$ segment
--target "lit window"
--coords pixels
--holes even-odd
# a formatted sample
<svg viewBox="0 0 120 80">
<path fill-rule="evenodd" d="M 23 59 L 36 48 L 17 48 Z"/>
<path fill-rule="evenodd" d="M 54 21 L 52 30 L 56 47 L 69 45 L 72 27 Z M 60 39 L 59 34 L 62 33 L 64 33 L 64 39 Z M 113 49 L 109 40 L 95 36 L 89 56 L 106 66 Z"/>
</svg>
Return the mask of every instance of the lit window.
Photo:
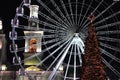
<svg viewBox="0 0 120 80">
<path fill-rule="evenodd" d="M 30 53 L 35 53 L 37 49 L 37 44 L 36 46 L 37 40 L 35 38 L 31 38 L 30 41 L 30 50 L 29 48 Z"/>
<path fill-rule="evenodd" d="M 3 71 L 7 69 L 7 68 L 5 64 L 4 65 L 3 63 L 2 68 Z"/>
<path fill-rule="evenodd" d="M 2 49 L 2 40 L 0 38 L 0 49 Z"/>
<path fill-rule="evenodd" d="M 0 20 L 0 30 L 2 30 L 3 25 L 2 24 L 2 20 Z"/>
<path fill-rule="evenodd" d="M 29 6 L 30 10 L 30 18 L 38 18 L 38 14 L 39 6 L 37 5 L 31 5 Z"/>
</svg>

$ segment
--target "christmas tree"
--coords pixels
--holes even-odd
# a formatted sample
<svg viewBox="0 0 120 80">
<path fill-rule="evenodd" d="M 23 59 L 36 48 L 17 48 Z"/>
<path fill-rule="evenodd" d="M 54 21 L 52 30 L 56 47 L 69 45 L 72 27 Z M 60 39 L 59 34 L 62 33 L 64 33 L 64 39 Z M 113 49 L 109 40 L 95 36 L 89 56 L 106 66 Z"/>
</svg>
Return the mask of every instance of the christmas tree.
<svg viewBox="0 0 120 80">
<path fill-rule="evenodd" d="M 83 66 L 82 69 L 83 67 L 82 72 L 80 79 L 81 77 L 81 80 L 105 80 L 106 78 L 105 69 L 104 71 L 104 66 L 101 59 L 99 47 L 97 38 L 95 28 L 93 24 L 94 15 L 92 13 L 88 18 L 90 21 L 90 25 L 88 29 L 88 37 L 86 39 L 86 43 L 85 54 L 83 58 Z"/>
</svg>

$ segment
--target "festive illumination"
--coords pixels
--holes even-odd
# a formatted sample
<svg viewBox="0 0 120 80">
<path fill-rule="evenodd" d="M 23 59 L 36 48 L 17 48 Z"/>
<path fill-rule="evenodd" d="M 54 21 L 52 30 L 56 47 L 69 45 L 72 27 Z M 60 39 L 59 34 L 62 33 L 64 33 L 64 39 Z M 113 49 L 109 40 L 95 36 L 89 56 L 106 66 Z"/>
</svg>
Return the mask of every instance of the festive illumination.
<svg viewBox="0 0 120 80">
<path fill-rule="evenodd" d="M 38 18 L 38 14 L 39 6 L 37 5 L 31 5 L 29 6 L 30 10 L 30 18 Z"/>
<path fill-rule="evenodd" d="M 3 27 L 2 23 L 2 20 L 0 20 L 0 29 L 1 31 Z"/>
<path fill-rule="evenodd" d="M 34 66 L 31 66 L 25 69 L 27 71 L 40 71 L 40 69 Z"/>
<path fill-rule="evenodd" d="M 4 64 L 1 66 L 3 71 L 5 71 L 7 68 L 8 67 Z"/>
<path fill-rule="evenodd" d="M 64 70 L 64 66 L 62 65 L 60 65 L 59 70 L 62 71 Z"/>
<path fill-rule="evenodd" d="M 88 37 L 86 39 L 86 43 L 85 54 L 83 58 L 83 67 L 81 76 L 81 80 L 105 80 L 106 78 L 106 74 L 104 68 L 104 66 L 101 59 L 99 47 L 97 38 L 95 30 L 95 27 L 93 26 L 93 22 L 92 24 L 94 18 L 92 17 L 94 17 L 93 14 L 91 14 L 88 19 L 90 20 L 90 25 L 88 31 Z"/>
<path fill-rule="evenodd" d="M 83 40 L 79 37 L 79 33 L 74 33 L 74 37 L 71 43 L 74 44 L 75 44 L 80 47 L 82 53 L 84 54 L 84 48 L 85 46 Z"/>
</svg>

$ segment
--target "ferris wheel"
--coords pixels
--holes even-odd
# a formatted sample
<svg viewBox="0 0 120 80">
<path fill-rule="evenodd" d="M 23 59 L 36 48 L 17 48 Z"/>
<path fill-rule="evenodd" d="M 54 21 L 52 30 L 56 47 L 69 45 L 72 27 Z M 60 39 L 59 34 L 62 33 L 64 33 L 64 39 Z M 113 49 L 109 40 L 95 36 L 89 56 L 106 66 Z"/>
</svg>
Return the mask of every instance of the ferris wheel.
<svg viewBox="0 0 120 80">
<path fill-rule="evenodd" d="M 12 26 L 12 30 L 9 34 L 10 37 L 12 41 L 12 43 L 10 47 L 11 52 L 15 54 L 14 61 L 16 57 L 16 59 L 22 70 L 26 72 L 25 72 L 30 79 L 35 80 L 35 79 L 28 74 L 25 68 L 24 65 L 34 65 L 35 67 L 39 67 L 45 71 L 44 74 L 47 74 L 48 71 L 52 71 L 51 72 L 47 78 L 47 80 L 55 80 L 57 75 L 58 76 L 62 78 L 62 80 L 79 80 L 80 78 L 79 74 L 80 74 L 81 69 L 82 65 L 82 56 L 84 56 L 85 46 L 85 41 L 88 34 L 88 27 L 90 23 L 87 18 L 90 13 L 93 13 L 95 16 L 94 22 L 93 22 L 96 29 L 97 33 L 98 40 L 100 44 L 99 47 L 101 53 L 101 57 L 107 69 L 118 78 L 120 78 L 120 68 L 119 70 L 120 64 L 120 49 L 119 51 L 120 45 L 120 29 L 119 27 L 120 23 L 118 17 L 119 15 L 120 17 L 120 11 L 118 10 L 113 10 L 114 8 L 113 7 L 120 3 L 116 1 L 112 1 L 108 3 L 104 0 L 89 0 L 91 1 L 85 0 L 35 0 L 37 1 L 29 0 L 23 0 L 20 5 L 16 10 L 16 13 L 14 18 L 11 22 Z M 21 47 L 18 46 L 16 42 L 22 41 L 24 40 L 25 41 L 25 45 Z M 20 59 L 20 57 L 17 53 L 25 55 L 23 59 Z M 21 32 L 15 30 L 19 29 L 23 31 L 24 35 L 20 35 Z M 33 63 L 30 63 L 29 59 L 30 60 L 34 59 Z M 63 72 L 59 74 L 58 75 L 58 71 Z M 24 53 L 18 53 L 22 51 L 24 51 Z"/>
</svg>

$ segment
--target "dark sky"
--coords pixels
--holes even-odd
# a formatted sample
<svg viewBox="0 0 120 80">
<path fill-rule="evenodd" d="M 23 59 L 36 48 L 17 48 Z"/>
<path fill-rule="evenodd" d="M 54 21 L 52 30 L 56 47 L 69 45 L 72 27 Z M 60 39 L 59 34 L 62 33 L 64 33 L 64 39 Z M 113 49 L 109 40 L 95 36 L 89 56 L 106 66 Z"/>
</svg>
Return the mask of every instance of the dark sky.
<svg viewBox="0 0 120 80">
<path fill-rule="evenodd" d="M 10 23 L 12 22 L 10 22 L 13 17 L 14 19 L 16 8 L 20 2 L 22 0 L 0 0 L 0 18 L 2 19 L 3 23 L 3 25 L 5 32 L 9 30 L 10 28 Z"/>
</svg>

